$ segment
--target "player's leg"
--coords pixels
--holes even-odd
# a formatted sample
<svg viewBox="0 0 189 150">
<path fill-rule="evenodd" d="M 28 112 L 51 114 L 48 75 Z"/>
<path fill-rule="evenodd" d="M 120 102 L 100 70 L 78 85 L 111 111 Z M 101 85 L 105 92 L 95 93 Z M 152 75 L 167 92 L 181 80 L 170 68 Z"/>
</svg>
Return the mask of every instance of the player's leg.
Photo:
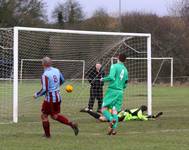
<svg viewBox="0 0 189 150">
<path fill-rule="evenodd" d="M 118 111 L 120 112 L 121 110 L 123 98 L 123 93 L 121 92 L 116 91 L 116 93 L 114 97 L 115 98 L 112 104 L 113 104 L 112 110 L 112 114 L 113 120 L 110 125 L 110 129 L 109 134 L 113 134 L 114 135 L 116 134 L 116 130 L 118 123 L 119 119 L 118 121 Z"/>
<path fill-rule="evenodd" d="M 99 89 L 97 91 L 97 95 L 98 105 L 97 112 L 101 112 L 102 105 L 103 93 L 103 87 L 99 87 Z"/>
<path fill-rule="evenodd" d="M 113 106 L 112 110 L 112 114 L 113 120 L 115 120 L 114 124 L 112 126 L 113 129 L 117 128 L 118 122 L 118 114 L 115 106 Z"/>
<path fill-rule="evenodd" d="M 162 113 L 164 112 L 159 112 L 155 115 L 150 115 L 146 117 L 149 118 L 154 118 L 154 119 L 159 117 L 164 114 Z"/>
<path fill-rule="evenodd" d="M 53 105 L 51 107 L 51 118 L 57 121 L 58 121 L 63 124 L 70 126 L 74 131 L 75 135 L 78 135 L 79 131 L 77 123 L 75 123 L 71 121 L 66 117 L 64 115 L 60 114 L 60 102 L 56 102 L 58 103 L 53 103 Z"/>
<path fill-rule="evenodd" d="M 95 90 L 93 86 L 91 86 L 90 89 L 90 95 L 88 103 L 88 107 L 83 108 L 79 111 L 82 112 L 92 111 L 95 99 Z"/>
<path fill-rule="evenodd" d="M 76 136 L 78 135 L 79 131 L 78 124 L 69 120 L 68 118 L 61 114 L 53 114 L 52 116 L 51 114 L 52 119 L 53 119 L 60 122 L 60 123 L 70 126 L 73 130 Z"/>
<path fill-rule="evenodd" d="M 103 115 L 107 120 L 111 122 L 113 119 L 112 115 L 109 111 L 108 109 L 110 108 L 107 106 L 102 106 L 102 109 L 101 110 Z"/>
<path fill-rule="evenodd" d="M 49 103 L 45 101 L 44 101 L 42 105 L 41 113 L 42 111 L 41 117 L 43 129 L 44 129 L 45 137 L 49 138 L 51 136 L 50 131 L 50 124 L 48 118 L 48 114 L 50 114 L 50 108 L 49 110 L 50 106 Z"/>
<path fill-rule="evenodd" d="M 112 104 L 113 100 L 114 96 L 113 98 L 114 95 L 112 91 L 113 90 L 108 89 L 105 94 L 104 99 L 103 97 L 103 102 L 101 111 L 104 117 L 110 122 L 113 120 L 112 114 L 109 112 L 109 109 L 112 109 L 113 105 Z"/>
<path fill-rule="evenodd" d="M 95 99 L 95 94 L 96 90 L 95 87 L 91 86 L 90 91 L 90 95 L 88 105 L 88 109 L 91 110 L 93 109 L 93 107 Z"/>
<path fill-rule="evenodd" d="M 44 114 L 42 114 L 41 117 L 42 121 L 42 125 L 44 130 L 45 135 L 44 136 L 48 138 L 51 136 L 50 133 L 50 124 L 48 119 L 48 115 Z"/>
<path fill-rule="evenodd" d="M 154 114 L 154 118 L 157 118 L 161 116 L 162 114 L 163 116 L 163 112 L 161 112 L 157 113 L 155 116 Z"/>
<path fill-rule="evenodd" d="M 91 111 L 87 111 L 88 114 L 96 119 L 99 119 L 101 115 L 99 113 Z"/>
</svg>

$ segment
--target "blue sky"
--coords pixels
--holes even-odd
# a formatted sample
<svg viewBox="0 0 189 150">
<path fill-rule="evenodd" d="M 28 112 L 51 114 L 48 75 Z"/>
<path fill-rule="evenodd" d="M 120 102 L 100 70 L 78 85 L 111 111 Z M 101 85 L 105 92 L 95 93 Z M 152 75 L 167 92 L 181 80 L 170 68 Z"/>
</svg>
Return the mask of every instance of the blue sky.
<svg viewBox="0 0 189 150">
<path fill-rule="evenodd" d="M 121 0 L 122 8 L 122 12 L 141 11 L 150 12 L 155 13 L 161 16 L 167 15 L 169 13 L 168 8 L 177 0 Z M 115 14 L 113 15 L 118 14 L 119 2 L 119 0 L 77 0 L 81 5 L 87 17 L 91 15 L 97 8 L 104 8 L 110 13 Z M 47 4 L 47 11 L 50 19 L 51 16 L 50 15 L 53 9 L 58 3 L 65 2 L 65 0 L 44 0 Z"/>
</svg>

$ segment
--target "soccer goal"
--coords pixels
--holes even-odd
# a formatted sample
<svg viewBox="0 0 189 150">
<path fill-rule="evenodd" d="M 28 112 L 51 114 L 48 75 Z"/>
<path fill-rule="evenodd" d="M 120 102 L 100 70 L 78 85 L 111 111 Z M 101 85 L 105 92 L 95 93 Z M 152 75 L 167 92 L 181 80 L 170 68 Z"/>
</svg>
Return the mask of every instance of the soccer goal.
<svg viewBox="0 0 189 150">
<path fill-rule="evenodd" d="M 158 83 L 170 84 L 171 87 L 173 87 L 173 72 L 174 74 L 173 65 L 173 57 L 159 57 L 155 58 L 152 58 L 152 78 L 153 82 L 152 85 L 154 85 Z"/>
<path fill-rule="evenodd" d="M 30 80 L 28 79 L 35 80 L 39 80 L 40 73 L 43 72 L 43 68 L 41 68 L 41 59 L 21 59 L 20 71 L 20 75 L 19 76 L 21 81 L 24 80 Z M 79 77 L 81 78 L 69 79 L 72 80 L 82 81 L 82 85 L 84 85 L 85 73 L 85 60 L 55 60 L 53 59 L 52 61 L 54 66 L 58 67 L 62 72 L 65 72 L 65 76 L 69 76 L 70 73 L 71 75 L 73 71 L 76 66 L 80 69 L 82 70 L 82 75 Z M 66 70 L 64 69 L 65 67 L 66 69 Z"/>
<path fill-rule="evenodd" d="M 13 79 L 12 81 L 13 73 L 13 30 L 10 28 L 0 28 L 0 123 L 5 123 L 14 121 L 13 120 L 12 113 L 13 115 Z"/>
<path fill-rule="evenodd" d="M 158 83 L 163 83 L 168 84 L 166 83 L 170 84 L 171 87 L 173 87 L 173 57 L 154 57 L 150 58 L 152 59 L 152 85 L 154 85 Z M 128 57 L 126 63 L 125 61 L 125 65 L 129 67 L 130 61 L 137 60 L 135 61 L 139 60 L 143 60 L 147 58 L 136 58 Z M 111 60 L 111 64 L 117 63 L 118 62 L 118 58 L 116 57 L 112 57 Z M 131 72 L 129 72 L 130 75 L 134 74 Z M 132 79 L 131 77 L 130 82 Z M 166 74 L 164 73 L 165 71 L 166 73 Z"/>
<path fill-rule="evenodd" d="M 148 105 L 148 115 L 152 114 L 152 92 L 151 61 L 151 35 L 142 33 L 131 33 L 109 32 L 83 31 L 36 28 L 19 27 L 15 27 L 1 36 L 4 40 L 1 41 L 1 47 L 5 47 L 7 40 L 5 39 L 10 39 L 8 54 L 10 56 L 9 61 L 12 62 L 11 66 L 5 74 L 5 76 L 10 77 L 9 72 L 13 71 L 13 80 L 10 79 L 9 83 L 5 83 L 10 87 L 2 86 L 0 90 L 0 97 L 1 101 L 6 102 L 6 99 L 11 99 L 13 106 L 9 106 L 12 113 L 13 122 L 23 121 L 36 122 L 40 121 L 39 114 L 40 116 L 40 107 L 43 99 L 42 97 L 37 101 L 32 100 L 33 93 L 40 90 L 40 77 L 43 72 L 42 66 L 38 60 L 41 60 L 44 56 L 48 56 L 52 58 L 52 60 L 58 60 L 54 62 L 55 67 L 58 67 L 63 73 L 66 80 L 60 92 L 61 92 L 63 98 L 62 105 L 63 114 L 75 116 L 75 119 L 79 119 L 83 117 L 78 111 L 82 108 L 87 105 L 89 96 L 90 84 L 85 80 L 83 87 L 80 83 L 87 78 L 87 74 L 95 65 L 98 62 L 102 63 L 105 72 L 107 75 L 111 64 L 111 58 L 116 56 L 121 53 L 125 53 L 127 57 L 142 58 L 146 58 L 144 59 L 131 61 L 128 67 L 128 71 L 132 73 L 129 78 L 131 79 L 125 92 L 123 108 L 126 106 L 137 107 L 142 104 Z M 64 88 L 66 84 L 72 84 L 74 88 L 72 93 L 67 94 Z M 60 60 L 82 60 L 82 62 L 61 62 Z M 8 88 L 10 96 L 8 98 L 8 94 L 2 95 L 3 91 L 7 91 Z M 105 83 L 104 88 L 104 93 L 107 87 Z M 1 107 L 4 107 L 5 103 L 1 103 Z M 1 53 L 6 54 L 5 50 Z M 5 59 L 4 54 L 2 59 Z M 2 121 L 1 116 L 0 121 Z"/>
</svg>

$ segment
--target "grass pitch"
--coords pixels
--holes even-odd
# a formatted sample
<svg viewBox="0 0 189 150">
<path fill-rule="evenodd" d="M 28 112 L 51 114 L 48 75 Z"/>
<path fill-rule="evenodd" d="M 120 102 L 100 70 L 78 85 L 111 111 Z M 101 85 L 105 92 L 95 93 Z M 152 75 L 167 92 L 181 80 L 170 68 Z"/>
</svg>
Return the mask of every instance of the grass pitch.
<svg viewBox="0 0 189 150">
<path fill-rule="evenodd" d="M 163 111 L 164 113 L 162 117 L 154 121 L 140 121 L 120 122 L 118 128 L 118 134 L 115 136 L 106 136 L 108 123 L 101 123 L 84 113 L 78 113 L 79 109 L 85 106 L 87 102 L 88 92 L 84 91 L 87 89 L 81 89 L 81 91 L 70 94 L 63 93 L 62 113 L 71 118 L 79 123 L 80 131 L 79 135 L 76 137 L 70 128 L 61 124 L 51 120 L 51 129 L 52 139 L 47 139 L 40 137 L 43 133 L 40 121 L 40 109 L 41 101 L 32 101 L 30 94 L 38 87 L 38 90 L 40 85 L 32 82 L 28 88 L 26 84 L 22 83 L 20 87 L 19 118 L 19 123 L 15 124 L 0 124 L 0 150 L 74 150 L 95 150 L 93 149 L 102 150 L 121 150 L 123 149 L 132 150 L 188 150 L 189 148 L 189 94 L 189 87 L 183 86 L 172 87 L 160 86 L 153 87 L 153 112 Z M 133 98 L 127 99 L 124 105 L 125 107 L 128 103 L 130 108 L 132 106 L 132 100 L 136 99 L 134 96 Z M 81 96 L 79 101 L 76 96 Z M 77 86 L 74 86 L 76 92 Z M 139 96 L 141 100 L 143 96 Z M 4 92 L 0 91 L 1 95 Z M 84 92 L 86 95 L 82 96 Z M 6 110 L 1 107 L 1 109 Z"/>
</svg>

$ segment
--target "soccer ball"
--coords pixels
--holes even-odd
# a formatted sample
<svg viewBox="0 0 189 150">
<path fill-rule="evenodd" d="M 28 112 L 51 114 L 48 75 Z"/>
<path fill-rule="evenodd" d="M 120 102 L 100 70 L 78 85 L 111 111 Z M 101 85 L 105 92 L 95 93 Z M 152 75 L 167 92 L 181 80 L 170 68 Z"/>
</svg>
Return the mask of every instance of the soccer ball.
<svg viewBox="0 0 189 150">
<path fill-rule="evenodd" d="M 73 86 L 71 85 L 67 85 L 66 87 L 66 91 L 69 93 L 73 91 Z"/>
</svg>

